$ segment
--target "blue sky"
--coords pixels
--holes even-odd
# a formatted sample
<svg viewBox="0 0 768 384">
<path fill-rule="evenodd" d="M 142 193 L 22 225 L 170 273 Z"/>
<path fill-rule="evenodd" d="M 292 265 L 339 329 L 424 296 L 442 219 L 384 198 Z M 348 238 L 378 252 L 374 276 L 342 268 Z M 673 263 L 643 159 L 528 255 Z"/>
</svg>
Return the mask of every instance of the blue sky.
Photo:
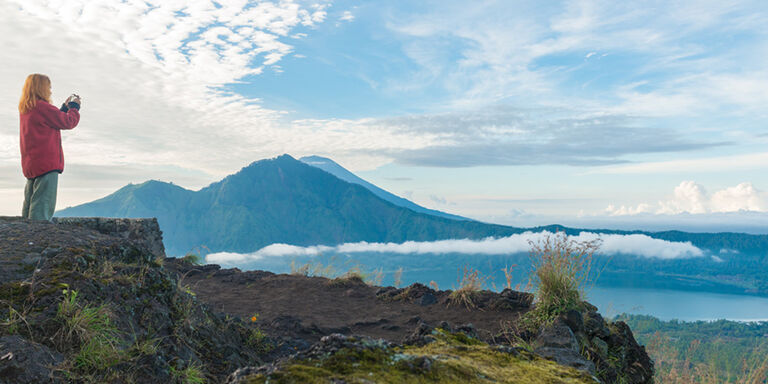
<svg viewBox="0 0 768 384">
<path fill-rule="evenodd" d="M 5 105 L 15 105 L 23 78 L 30 72 L 48 73 L 54 81 L 54 99 L 63 99 L 74 89 L 84 97 L 83 123 L 63 138 L 68 164 L 61 183 L 60 207 L 91 201 L 128 183 L 160 178 L 194 190 L 259 159 L 289 153 L 297 157 L 313 154 L 329 157 L 374 183 L 423 205 L 481 219 L 518 225 L 622 218 L 627 222 L 647 216 L 668 221 L 681 214 L 724 220 L 721 212 L 768 211 L 768 111 L 768 4 L 761 1 L 620 2 L 591 0 L 536 2 L 514 1 L 336 1 L 332 2 L 158 1 L 73 0 L 55 6 L 43 0 L 16 1 L 0 5 L 0 31 L 10 64 L 0 70 Z M 0 111 L 0 154 L 0 214 L 15 214 L 21 198 L 16 109 Z"/>
</svg>

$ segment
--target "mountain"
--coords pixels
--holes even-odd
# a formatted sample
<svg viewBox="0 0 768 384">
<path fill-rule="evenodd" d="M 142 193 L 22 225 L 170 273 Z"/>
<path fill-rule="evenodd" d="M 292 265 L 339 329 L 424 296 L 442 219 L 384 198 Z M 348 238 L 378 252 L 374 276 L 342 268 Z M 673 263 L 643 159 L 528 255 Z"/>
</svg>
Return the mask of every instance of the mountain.
<svg viewBox="0 0 768 384">
<path fill-rule="evenodd" d="M 182 254 L 195 250 L 202 253 L 209 251 L 251 252 L 274 243 L 283 243 L 297 245 L 333 245 L 346 242 L 368 241 L 383 242 L 425 241 L 454 238 L 478 238 L 521 233 L 522 229 L 465 220 L 460 221 L 418 212 L 398 206 L 380 198 L 363 186 L 344 181 L 327 172 L 299 161 L 287 154 L 273 159 L 257 161 L 233 174 L 198 191 L 190 191 L 175 185 L 154 180 L 136 185 L 129 185 L 104 198 L 57 212 L 57 217 L 88 216 L 117 217 L 156 217 L 163 229 L 166 248 L 169 254 Z"/>
<path fill-rule="evenodd" d="M 286 154 L 273 159 L 257 161 L 235 173 L 198 191 L 191 191 L 169 183 L 150 181 L 136 185 L 128 185 L 104 198 L 57 212 L 57 217 L 89 216 L 134 218 L 156 217 L 163 231 L 166 250 L 170 254 L 225 252 L 250 253 L 277 242 L 298 246 L 335 245 L 352 242 L 380 242 L 431 241 L 449 239 L 477 239 L 506 236 L 527 231 L 562 231 L 572 236 L 586 230 L 555 225 L 531 228 L 520 228 L 483 223 L 469 220 L 456 220 L 414 211 L 384 200 L 362 185 L 347 182 L 319 168 L 304 163 Z M 664 282 L 682 282 L 693 287 L 701 287 L 720 292 L 724 283 L 739 291 L 768 293 L 768 282 L 763 278 L 768 271 L 768 236 L 736 233 L 689 233 L 677 231 L 653 232 L 592 229 L 586 231 L 605 234 L 640 235 L 680 243 L 688 242 L 704 251 L 702 257 L 664 259 L 645 257 L 631 254 L 612 256 L 600 280 L 624 284 L 658 285 Z M 410 262 L 418 264 L 418 255 Z M 713 281 L 721 284 L 711 289 Z"/>
<path fill-rule="evenodd" d="M 402 207 L 421 213 L 457 220 L 469 220 L 471 219 L 423 207 L 408 200 L 393 194 L 370 183 L 344 168 L 337 163 L 330 159 L 318 156 L 307 156 L 299 159 L 300 161 L 323 170 L 347 182 L 360 185 L 364 187 L 380 198 L 393 204 Z"/>
</svg>

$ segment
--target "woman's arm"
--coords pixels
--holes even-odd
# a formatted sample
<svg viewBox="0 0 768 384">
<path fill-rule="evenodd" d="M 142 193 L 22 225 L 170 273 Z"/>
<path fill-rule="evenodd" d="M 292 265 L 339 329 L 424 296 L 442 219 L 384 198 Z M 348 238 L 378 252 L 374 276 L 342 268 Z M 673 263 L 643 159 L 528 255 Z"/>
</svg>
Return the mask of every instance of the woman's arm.
<svg viewBox="0 0 768 384">
<path fill-rule="evenodd" d="M 41 112 L 45 120 L 54 128 L 64 130 L 73 129 L 78 123 L 80 118 L 79 111 L 79 104 L 72 102 L 68 103 L 68 110 L 65 112 L 48 103 L 43 101 L 39 101 L 38 104 L 40 107 Z"/>
</svg>

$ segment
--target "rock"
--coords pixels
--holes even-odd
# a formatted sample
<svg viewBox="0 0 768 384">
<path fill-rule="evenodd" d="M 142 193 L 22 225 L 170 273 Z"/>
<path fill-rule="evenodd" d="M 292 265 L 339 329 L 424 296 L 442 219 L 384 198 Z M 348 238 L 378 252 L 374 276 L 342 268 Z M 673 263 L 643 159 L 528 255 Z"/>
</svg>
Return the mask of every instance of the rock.
<svg viewBox="0 0 768 384">
<path fill-rule="evenodd" d="M 610 335 L 610 331 L 607 327 L 606 323 L 600 314 L 596 312 L 590 311 L 585 314 L 584 319 L 584 325 L 585 331 L 588 335 L 592 336 L 596 336 L 600 338 L 606 339 Z"/>
<path fill-rule="evenodd" d="M 542 329 L 535 341 L 538 348 L 553 348 L 570 349 L 574 351 L 579 351 L 579 345 L 573 332 L 561 319 L 557 319 L 556 321 Z"/>
<path fill-rule="evenodd" d="M 404 355 L 395 356 L 396 364 L 401 368 L 416 374 L 423 375 L 429 374 L 434 366 L 435 360 L 427 356 L 418 356 L 416 357 Z"/>
<path fill-rule="evenodd" d="M 31 252 L 26 254 L 26 256 L 22 259 L 22 263 L 27 264 L 37 264 L 41 259 L 41 254 L 39 253 Z"/>
<path fill-rule="evenodd" d="M 54 256 L 62 252 L 64 250 L 60 247 L 54 246 L 47 246 L 41 253 L 42 256 L 47 258 L 53 256 Z"/>
<path fill-rule="evenodd" d="M 404 301 L 415 302 L 425 306 L 433 304 L 438 302 L 437 297 L 434 290 L 420 283 L 415 283 L 405 288 L 398 289 L 391 287 L 385 287 L 381 288 L 376 291 L 376 298 L 387 301 Z"/>
<path fill-rule="evenodd" d="M 534 298 L 531 293 L 515 291 L 508 288 L 506 288 L 498 295 L 492 299 L 489 305 L 492 310 L 517 310 L 530 308 Z"/>
<path fill-rule="evenodd" d="M 409 324 L 417 324 L 423 321 L 422 320 L 419 316 L 414 316 L 410 318 L 409 318 L 407 322 Z"/>
<path fill-rule="evenodd" d="M 18 335 L 0 337 L 0 384 L 19 384 L 56 383 L 63 382 L 53 378 L 53 367 L 63 362 L 65 357 L 43 345 L 29 341 Z"/>
<path fill-rule="evenodd" d="M 603 340 L 597 337 L 593 337 L 591 341 L 592 346 L 593 346 L 597 349 L 601 356 L 601 357 L 606 358 L 608 355 L 608 344 Z"/>
<path fill-rule="evenodd" d="M 427 292 L 422 295 L 420 301 L 419 299 L 419 304 L 422 306 L 426 306 L 431 305 L 437 303 L 437 299 L 431 292 Z"/>
<path fill-rule="evenodd" d="M 543 357 L 556 362 L 559 364 L 569 366 L 584 371 L 588 372 L 593 375 L 595 374 L 595 364 L 585 358 L 579 353 L 571 349 L 565 348 L 559 348 L 545 347 L 534 350 L 537 354 Z"/>
<path fill-rule="evenodd" d="M 575 333 L 582 332 L 584 329 L 584 324 L 581 312 L 572 309 L 565 312 L 560 315 L 560 319 Z"/>
<path fill-rule="evenodd" d="M 404 338 L 403 344 L 410 345 L 422 346 L 437 340 L 432 334 L 433 328 L 421 321 L 412 334 Z"/>
<path fill-rule="evenodd" d="M 460 325 L 456 327 L 453 331 L 463 333 L 469 337 L 477 339 L 478 337 L 477 331 L 474 325 L 470 323 Z"/>
<path fill-rule="evenodd" d="M 611 324 L 611 331 L 608 339 L 608 344 L 619 351 L 617 358 L 623 362 L 624 372 L 624 376 L 629 379 L 628 383 L 633 384 L 648 384 L 653 383 L 653 364 L 646 352 L 643 346 L 638 345 L 628 325 L 620 320 Z"/>
<path fill-rule="evenodd" d="M 551 324 L 543 328 L 535 341 L 535 353 L 560 364 L 570 366 L 580 370 L 586 371 L 594 375 L 595 373 L 595 365 L 579 353 L 580 349 L 579 343 L 570 327 L 560 317 Z"/>
<path fill-rule="evenodd" d="M 493 349 L 499 352 L 511 354 L 515 356 L 520 356 L 520 354 L 521 348 L 511 346 L 502 344 L 498 345 L 493 346 Z"/>
<path fill-rule="evenodd" d="M 323 337 L 316 343 L 306 351 L 299 353 L 296 358 L 303 359 L 312 359 L 314 358 L 321 359 L 337 353 L 340 349 L 348 349 L 356 351 L 391 348 L 394 344 L 382 339 L 375 339 L 364 336 L 348 336 L 336 333 Z"/>
<path fill-rule="evenodd" d="M 249 366 L 240 368 L 236 370 L 226 378 L 225 383 L 228 384 L 236 384 L 247 383 L 248 376 L 261 374 L 268 375 L 275 371 L 278 367 L 274 364 L 270 364 L 257 367 Z"/>
<path fill-rule="evenodd" d="M 382 287 L 378 289 L 375 293 L 376 297 L 383 296 L 388 296 L 389 294 L 398 290 L 397 288 L 390 286 L 386 286 L 388 287 Z"/>
<path fill-rule="evenodd" d="M 153 255 L 154 257 L 161 258 L 165 258 L 165 250 L 162 239 L 162 233 L 156 218 L 140 219 L 112 218 L 106 218 L 92 217 L 88 218 L 80 217 L 55 217 L 52 221 L 58 224 L 78 226 L 92 229 L 104 234 L 130 240 Z"/>
</svg>

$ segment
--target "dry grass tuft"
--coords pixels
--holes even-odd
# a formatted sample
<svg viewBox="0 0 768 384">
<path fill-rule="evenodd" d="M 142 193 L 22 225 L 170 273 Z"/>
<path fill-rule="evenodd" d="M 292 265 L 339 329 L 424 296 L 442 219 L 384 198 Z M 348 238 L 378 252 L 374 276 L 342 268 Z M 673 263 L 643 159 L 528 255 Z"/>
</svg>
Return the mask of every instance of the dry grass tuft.
<svg viewBox="0 0 768 384">
<path fill-rule="evenodd" d="M 459 270 L 460 275 L 457 281 L 458 287 L 449 295 L 449 304 L 461 305 L 469 309 L 476 309 L 477 307 L 473 299 L 474 294 L 484 289 L 490 277 L 481 275 L 479 270 L 466 266 Z"/>
<path fill-rule="evenodd" d="M 530 257 L 532 262 L 533 272 L 532 278 L 537 285 L 536 298 L 536 306 L 530 313 L 538 323 L 548 322 L 564 311 L 572 309 L 581 309 L 583 305 L 583 290 L 589 281 L 594 256 L 601 244 L 601 240 L 597 239 L 592 241 L 578 242 L 571 239 L 563 232 L 558 232 L 537 242 L 529 241 L 531 248 Z"/>
</svg>

